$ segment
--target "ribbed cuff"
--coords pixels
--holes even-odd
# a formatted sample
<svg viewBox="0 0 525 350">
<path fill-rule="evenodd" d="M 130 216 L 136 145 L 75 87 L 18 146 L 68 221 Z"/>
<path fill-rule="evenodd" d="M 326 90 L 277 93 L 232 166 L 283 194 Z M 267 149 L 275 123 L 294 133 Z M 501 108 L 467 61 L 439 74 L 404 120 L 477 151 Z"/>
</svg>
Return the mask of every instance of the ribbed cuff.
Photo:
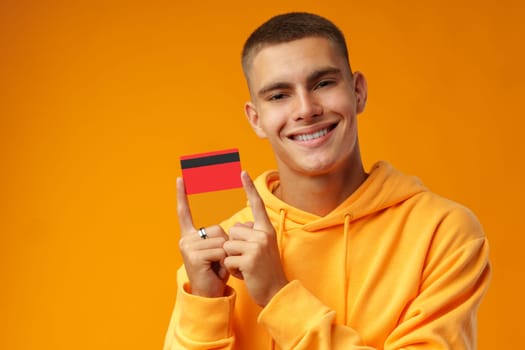
<svg viewBox="0 0 525 350">
<path fill-rule="evenodd" d="M 230 337 L 232 336 L 232 321 L 236 295 L 234 290 L 227 285 L 226 296 L 215 298 L 209 298 L 197 296 L 188 293 L 189 288 L 189 284 L 185 283 L 183 287 L 179 289 L 177 298 L 180 303 L 181 309 L 179 329 L 183 335 L 187 338 L 197 342 L 211 342 Z"/>
</svg>

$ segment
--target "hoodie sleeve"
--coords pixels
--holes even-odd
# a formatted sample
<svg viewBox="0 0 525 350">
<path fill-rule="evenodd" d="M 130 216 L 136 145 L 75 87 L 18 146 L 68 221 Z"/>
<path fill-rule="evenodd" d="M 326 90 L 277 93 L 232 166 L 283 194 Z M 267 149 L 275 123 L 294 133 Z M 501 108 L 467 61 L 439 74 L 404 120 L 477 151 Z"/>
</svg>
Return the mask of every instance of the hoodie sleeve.
<svg viewBox="0 0 525 350">
<path fill-rule="evenodd" d="M 266 306 L 259 315 L 259 323 L 266 327 L 272 337 L 281 349 L 335 349 L 358 350 L 368 350 L 375 349 L 364 345 L 358 333 L 350 327 L 335 324 L 335 312 L 323 304 L 299 282 L 296 280 L 291 282 L 279 291 Z M 300 315 L 300 317 L 290 317 L 290 315 Z"/>
<path fill-rule="evenodd" d="M 163 349 L 166 350 L 197 350 L 211 349 L 224 350 L 233 348 L 234 341 L 234 337 L 232 329 L 232 320 L 235 301 L 235 292 L 229 286 L 225 297 L 215 298 L 208 298 L 195 296 L 189 293 L 189 286 L 184 267 L 180 267 L 177 279 L 178 283 L 176 303 L 172 315 L 166 336 Z"/>
<path fill-rule="evenodd" d="M 473 350 L 477 349 L 476 321 L 478 307 L 490 281 L 491 269 L 488 260 L 488 243 L 483 237 L 466 243 L 460 248 L 441 260 L 432 270 L 426 273 L 422 282 L 420 294 L 409 304 L 403 313 L 398 327 L 392 332 L 385 345 L 385 349 L 436 349 Z"/>
<path fill-rule="evenodd" d="M 377 349 L 392 350 L 422 350 L 426 349 L 469 350 L 476 350 L 476 315 L 479 304 L 488 286 L 491 273 L 488 255 L 488 245 L 479 224 L 476 220 L 459 223 L 452 220 L 445 220 L 438 229 L 431 245 L 428 250 L 422 273 L 418 295 L 407 304 L 402 312 L 398 323 L 387 336 L 383 345 Z M 357 330 L 345 325 L 336 324 L 335 312 L 324 305 L 298 281 L 293 281 L 283 288 L 262 311 L 258 320 L 269 332 L 281 349 L 322 349 L 371 350 L 377 348 L 368 346 Z M 403 288 L 403 286 L 392 286 L 392 288 Z M 292 317 L 288 315 L 301 315 L 301 317 Z"/>
</svg>

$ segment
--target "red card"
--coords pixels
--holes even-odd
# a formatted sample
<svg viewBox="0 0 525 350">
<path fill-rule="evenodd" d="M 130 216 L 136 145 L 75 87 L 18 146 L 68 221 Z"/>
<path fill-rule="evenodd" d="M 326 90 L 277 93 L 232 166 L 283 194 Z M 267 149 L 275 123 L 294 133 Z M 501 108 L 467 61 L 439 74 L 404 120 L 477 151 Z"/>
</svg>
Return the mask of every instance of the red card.
<svg viewBox="0 0 525 350">
<path fill-rule="evenodd" d="M 238 149 L 228 149 L 219 151 L 190 155 L 180 157 L 182 173 L 187 194 L 193 194 L 242 187 L 240 176 L 241 171 L 240 160 Z"/>
</svg>

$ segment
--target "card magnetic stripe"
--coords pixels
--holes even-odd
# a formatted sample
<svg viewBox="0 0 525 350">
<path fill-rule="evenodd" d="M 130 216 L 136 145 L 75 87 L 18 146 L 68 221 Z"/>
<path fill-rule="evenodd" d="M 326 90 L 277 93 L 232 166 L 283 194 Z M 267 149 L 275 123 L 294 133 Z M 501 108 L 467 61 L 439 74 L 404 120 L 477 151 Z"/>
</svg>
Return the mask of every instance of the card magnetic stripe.
<svg viewBox="0 0 525 350">
<path fill-rule="evenodd" d="M 184 169 L 198 167 L 213 165 L 226 163 L 233 162 L 240 162 L 239 152 L 233 152 L 231 153 L 221 154 L 209 156 L 195 158 L 185 159 L 181 159 L 181 168 Z"/>
</svg>

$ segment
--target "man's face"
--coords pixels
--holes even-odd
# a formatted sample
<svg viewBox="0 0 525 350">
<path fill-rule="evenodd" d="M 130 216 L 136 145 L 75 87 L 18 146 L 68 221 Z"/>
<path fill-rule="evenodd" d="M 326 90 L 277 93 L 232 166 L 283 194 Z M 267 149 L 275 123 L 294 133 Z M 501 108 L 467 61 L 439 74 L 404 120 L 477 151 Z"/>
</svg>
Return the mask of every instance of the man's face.
<svg viewBox="0 0 525 350">
<path fill-rule="evenodd" d="M 353 152 L 357 152 L 357 134 L 356 115 L 363 110 L 366 98 L 366 82 L 360 73 L 351 74 L 347 62 L 341 53 L 325 38 L 309 37 L 285 43 L 267 46 L 260 50 L 253 58 L 248 74 L 249 85 L 252 101 L 245 106 L 245 113 L 258 136 L 268 139 L 272 146 L 281 172 L 290 172 L 311 175 L 320 175 L 330 173 L 348 165 Z"/>
</svg>

